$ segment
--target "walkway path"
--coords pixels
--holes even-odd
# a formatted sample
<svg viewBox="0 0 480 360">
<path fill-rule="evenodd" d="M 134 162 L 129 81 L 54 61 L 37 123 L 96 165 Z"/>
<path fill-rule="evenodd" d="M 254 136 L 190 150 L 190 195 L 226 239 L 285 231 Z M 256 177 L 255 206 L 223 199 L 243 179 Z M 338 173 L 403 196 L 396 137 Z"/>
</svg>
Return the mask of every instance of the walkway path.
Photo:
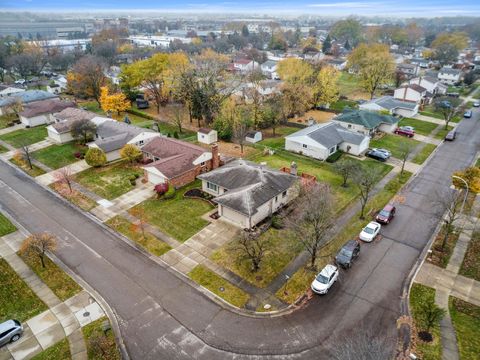
<svg viewBox="0 0 480 360">
<path fill-rule="evenodd" d="M 49 185 L 54 182 L 56 181 L 55 174 L 57 171 L 61 171 L 64 169 L 68 169 L 69 173 L 72 174 L 72 175 L 90 168 L 90 166 L 84 161 L 86 160 L 82 160 L 68 165 L 62 168 L 57 169 L 42 175 L 36 177 L 34 180 L 43 185 Z"/>
<path fill-rule="evenodd" d="M 439 125 L 445 125 L 445 121 L 443 119 L 439 119 L 432 117 L 419 114 L 418 114 L 413 117 L 416 119 L 417 119 L 429 122 L 435 123 Z M 456 126 L 456 123 L 451 123 L 448 125 L 452 126 Z"/>
<path fill-rule="evenodd" d="M 29 152 L 31 153 L 49 146 L 54 145 L 54 143 L 47 139 L 46 139 L 28 146 Z M 9 151 L 2 154 L 0 156 L 6 159 L 9 159 L 13 157 L 18 149 L 14 147 L 6 142 L 2 140 L 0 140 L 0 145 L 6 147 Z"/>
<path fill-rule="evenodd" d="M 25 127 L 25 125 L 23 124 L 16 124 L 16 125 L 9 127 L 1 129 L 0 130 L 0 135 L 4 135 L 5 134 L 10 133 L 17 130 L 24 129 Z"/>
</svg>

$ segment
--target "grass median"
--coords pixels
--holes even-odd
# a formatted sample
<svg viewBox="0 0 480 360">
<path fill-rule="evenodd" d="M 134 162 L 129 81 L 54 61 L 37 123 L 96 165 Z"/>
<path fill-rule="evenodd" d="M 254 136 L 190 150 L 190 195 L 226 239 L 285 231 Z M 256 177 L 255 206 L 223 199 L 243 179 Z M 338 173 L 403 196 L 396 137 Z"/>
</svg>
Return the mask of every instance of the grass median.
<svg viewBox="0 0 480 360">
<path fill-rule="evenodd" d="M 449 310 L 453 325 L 455 329 L 460 358 L 462 360 L 476 360 L 479 358 L 480 348 L 480 340 L 479 336 L 480 332 L 480 307 L 474 305 L 454 297 L 449 297 Z"/>
<path fill-rule="evenodd" d="M 55 344 L 49 347 L 43 351 L 34 356 L 31 360 L 69 360 L 72 358 L 71 355 L 68 339 L 66 338 Z"/>
<path fill-rule="evenodd" d="M 1 212 L 0 214 L 0 237 L 1 237 L 16 231 L 17 229 Z"/>
<path fill-rule="evenodd" d="M 103 317 L 83 327 L 82 331 L 87 348 L 88 360 L 117 360 L 121 359 L 115 340 L 115 337 L 112 329 L 104 331 L 103 324 L 108 322 L 108 317 Z"/>
</svg>

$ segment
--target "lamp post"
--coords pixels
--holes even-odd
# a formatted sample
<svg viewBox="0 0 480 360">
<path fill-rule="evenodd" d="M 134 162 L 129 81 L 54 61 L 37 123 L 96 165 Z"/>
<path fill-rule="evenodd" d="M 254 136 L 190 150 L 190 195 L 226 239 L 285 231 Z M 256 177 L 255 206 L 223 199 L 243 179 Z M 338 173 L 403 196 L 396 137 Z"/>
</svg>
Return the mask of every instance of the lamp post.
<svg viewBox="0 0 480 360">
<path fill-rule="evenodd" d="M 287 295 L 288 295 L 287 286 L 289 278 L 290 279 L 289 275 L 285 274 L 285 278 L 286 280 L 284 290 L 284 294 Z"/>
<path fill-rule="evenodd" d="M 460 177 L 455 175 L 452 175 L 452 179 L 453 178 L 460 180 L 465 184 L 466 188 L 466 190 L 462 204 L 461 213 L 463 214 L 464 207 L 466 202 L 469 190 L 469 187 L 467 181 Z"/>
</svg>

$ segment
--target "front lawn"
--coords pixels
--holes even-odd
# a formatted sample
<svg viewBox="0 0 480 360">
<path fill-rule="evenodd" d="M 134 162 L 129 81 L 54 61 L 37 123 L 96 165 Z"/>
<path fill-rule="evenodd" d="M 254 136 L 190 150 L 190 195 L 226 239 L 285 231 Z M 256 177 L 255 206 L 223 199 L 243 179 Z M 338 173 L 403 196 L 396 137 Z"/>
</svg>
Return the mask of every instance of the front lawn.
<svg viewBox="0 0 480 360">
<path fill-rule="evenodd" d="M 78 161 L 79 159 L 75 157 L 75 153 L 82 152 L 86 152 L 86 147 L 70 142 L 72 143 L 68 143 L 60 145 L 52 145 L 42 149 L 36 151 L 32 153 L 32 157 L 49 167 L 53 169 L 57 169 Z"/>
<path fill-rule="evenodd" d="M 261 235 L 265 244 L 265 253 L 260 265 L 260 269 L 256 272 L 251 271 L 252 266 L 251 261 L 238 247 L 237 241 L 235 240 L 223 246 L 212 254 L 211 259 L 220 265 L 230 270 L 249 282 L 259 287 L 266 287 L 285 267 L 292 260 L 300 253 L 303 248 L 301 244 L 292 232 L 286 229 L 279 230 L 271 228 Z"/>
<path fill-rule="evenodd" d="M 124 218 L 120 216 L 116 216 L 105 223 L 112 228 L 130 239 L 152 254 L 158 256 L 162 255 L 171 249 L 171 247 L 162 241 L 157 238 L 149 232 L 145 231 L 145 237 L 143 237 L 142 232 L 140 228 L 137 229 L 134 225 Z"/>
<path fill-rule="evenodd" d="M 58 193 L 63 197 L 75 205 L 86 211 L 88 211 L 97 206 L 97 203 L 91 199 L 81 192 L 75 189 L 69 190 L 68 185 L 62 182 L 56 182 L 49 185 L 49 187 Z"/>
<path fill-rule="evenodd" d="M 31 360 L 53 360 L 51 359 L 60 360 L 71 360 L 71 354 L 68 340 L 69 339 L 65 338 L 54 345 L 49 347 L 45 350 L 34 356 Z"/>
<path fill-rule="evenodd" d="M 33 177 L 39 176 L 40 175 L 45 174 L 45 171 L 37 166 L 33 164 L 32 163 L 32 168 L 29 167 L 26 161 L 20 161 L 14 158 L 8 160 L 17 166 L 29 175 Z"/>
<path fill-rule="evenodd" d="M 433 341 L 429 343 L 420 340 L 417 335 L 418 331 L 423 330 L 420 323 L 420 313 L 422 304 L 428 301 L 434 301 L 435 297 L 435 290 L 433 289 L 417 283 L 413 283 L 410 293 L 410 308 L 414 323 L 412 333 L 416 348 L 415 355 L 424 360 L 437 360 L 442 358 L 441 336 L 440 331 L 440 323 L 438 322 L 431 331 L 433 337 Z"/>
<path fill-rule="evenodd" d="M 434 105 L 429 105 L 425 106 L 424 110 L 419 112 L 419 114 L 439 119 L 444 120 L 444 117 L 442 113 L 436 110 L 435 109 Z M 459 122 L 462 118 L 461 116 L 463 113 L 462 114 L 458 114 L 453 117 L 451 121 L 451 122 L 455 123 Z"/>
<path fill-rule="evenodd" d="M 87 347 L 88 359 L 91 360 L 119 360 L 121 357 L 115 342 L 115 338 L 112 328 L 104 332 L 103 323 L 108 321 L 108 317 L 103 317 L 83 327 L 82 330 L 83 336 Z"/>
<path fill-rule="evenodd" d="M 480 348 L 480 340 L 479 336 L 480 332 L 480 307 L 474 305 L 454 297 L 449 297 L 449 308 L 452 321 L 456 334 L 457 343 L 460 355 L 460 359 L 465 360 L 475 360 L 479 358 Z"/>
<path fill-rule="evenodd" d="M 274 137 L 270 130 L 268 136 L 263 137 L 265 138 L 257 144 L 265 146 L 274 149 L 283 149 L 285 144 L 285 136 L 289 135 L 301 129 L 297 128 L 288 126 L 280 126 L 275 131 L 275 135 Z M 264 135 L 266 136 L 266 131 L 264 131 Z"/>
<path fill-rule="evenodd" d="M 79 182 L 79 183 L 103 198 L 110 200 L 114 199 L 128 192 L 134 188 L 130 181 L 130 180 L 140 176 L 143 174 L 142 170 L 136 166 L 132 166 L 124 162 L 116 162 L 116 163 L 97 168 L 90 168 L 79 173 L 74 176 L 75 181 Z"/>
<path fill-rule="evenodd" d="M 450 131 L 454 128 L 453 127 L 449 125 L 446 129 L 444 125 L 442 125 L 439 131 L 435 134 L 434 138 L 441 140 L 443 140 L 448 133 Z"/>
<path fill-rule="evenodd" d="M 35 316 L 48 309 L 48 307 L 41 300 L 8 264 L 5 259 L 0 258 L 0 323 L 10 319 L 16 319 L 22 322 Z"/>
<path fill-rule="evenodd" d="M 416 164 L 423 164 L 423 163 L 430 155 L 435 149 L 436 145 L 428 143 L 423 146 L 423 147 L 413 158 L 411 161 Z"/>
<path fill-rule="evenodd" d="M 200 181 L 195 182 L 176 191 L 174 199 L 158 199 L 154 198 L 147 200 L 136 206 L 136 208 L 140 208 L 144 211 L 147 222 L 157 227 L 165 233 L 181 242 L 185 241 L 199 231 L 209 223 L 200 217 L 214 208 L 213 205 L 204 200 L 189 198 L 184 198 L 184 194 L 187 190 L 200 187 Z"/>
<path fill-rule="evenodd" d="M 401 147 L 405 144 L 411 144 L 413 147 L 412 151 L 417 145 L 421 144 L 421 142 L 413 139 L 398 135 L 390 134 L 385 134 L 381 139 L 375 139 L 370 141 L 370 147 L 375 148 L 384 148 L 388 150 L 392 153 L 392 156 L 396 158 L 401 159 L 402 155 L 401 154 Z"/>
<path fill-rule="evenodd" d="M 1 212 L 0 214 L 0 237 L 1 237 L 16 231 L 17 229 Z"/>
<path fill-rule="evenodd" d="M 464 276 L 471 278 L 477 281 L 480 281 L 480 231 L 475 231 L 472 235 L 472 237 L 469 244 L 459 273 Z"/>
<path fill-rule="evenodd" d="M 3 153 L 7 152 L 10 150 L 5 147 L 1 145 L 0 146 L 0 154 Z"/>
<path fill-rule="evenodd" d="M 18 251 L 18 254 L 23 260 L 35 273 L 55 294 L 60 300 L 64 301 L 80 292 L 82 289 L 75 281 L 53 262 L 52 260 L 45 256 L 44 260 L 45 262 L 45 268 L 42 267 L 41 262 L 38 256 L 28 256 Z"/>
<path fill-rule="evenodd" d="M 47 136 L 46 126 L 40 126 L 26 129 L 20 129 L 6 134 L 0 135 L 0 139 L 6 142 L 16 148 L 20 148 L 22 146 L 30 145 L 44 140 Z"/>
<path fill-rule="evenodd" d="M 421 135 L 427 136 L 435 129 L 440 125 L 434 123 L 417 119 L 409 118 L 404 118 L 399 122 L 399 126 L 411 126 L 415 128 L 415 132 Z"/>
<path fill-rule="evenodd" d="M 245 292 L 224 279 L 202 265 L 197 265 L 188 275 L 193 280 L 225 300 L 236 307 L 243 308 L 249 299 L 249 295 Z"/>
</svg>

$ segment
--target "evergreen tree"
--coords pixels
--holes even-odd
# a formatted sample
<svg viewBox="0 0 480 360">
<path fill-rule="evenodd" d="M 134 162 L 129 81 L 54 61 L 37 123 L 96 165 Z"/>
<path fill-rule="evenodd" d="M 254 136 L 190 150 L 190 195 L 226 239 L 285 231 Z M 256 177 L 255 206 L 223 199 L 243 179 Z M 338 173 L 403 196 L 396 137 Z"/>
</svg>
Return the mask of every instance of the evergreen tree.
<svg viewBox="0 0 480 360">
<path fill-rule="evenodd" d="M 244 37 L 248 37 L 249 35 L 249 31 L 247 25 L 243 25 L 241 32 L 242 36 Z"/>
<path fill-rule="evenodd" d="M 329 53 L 331 49 L 332 43 L 331 45 L 331 40 L 330 35 L 327 35 L 327 36 L 324 41 L 322 47 L 322 52 L 325 53 Z"/>
<path fill-rule="evenodd" d="M 349 39 L 347 39 L 344 45 L 344 48 L 347 50 L 351 50 L 351 46 L 348 40 Z"/>
</svg>

